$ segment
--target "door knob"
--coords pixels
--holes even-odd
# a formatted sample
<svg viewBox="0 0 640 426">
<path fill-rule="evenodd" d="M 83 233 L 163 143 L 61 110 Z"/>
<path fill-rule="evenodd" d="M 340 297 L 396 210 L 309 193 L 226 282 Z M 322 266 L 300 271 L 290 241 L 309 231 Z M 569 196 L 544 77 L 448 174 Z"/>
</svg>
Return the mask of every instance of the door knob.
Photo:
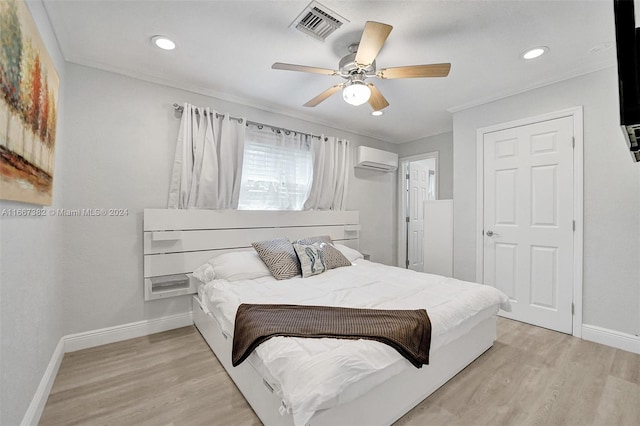
<svg viewBox="0 0 640 426">
<path fill-rule="evenodd" d="M 492 230 L 488 230 L 487 232 L 486 230 L 486 235 L 489 237 L 495 236 L 499 236 L 499 234 L 498 233 L 494 233 Z"/>
</svg>

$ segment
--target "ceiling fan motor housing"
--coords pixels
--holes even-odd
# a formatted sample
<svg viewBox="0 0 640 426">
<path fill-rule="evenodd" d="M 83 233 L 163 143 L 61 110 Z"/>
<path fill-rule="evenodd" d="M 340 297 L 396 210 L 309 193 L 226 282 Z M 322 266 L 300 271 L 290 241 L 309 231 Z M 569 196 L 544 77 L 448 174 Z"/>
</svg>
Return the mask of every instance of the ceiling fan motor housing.
<svg viewBox="0 0 640 426">
<path fill-rule="evenodd" d="M 376 65 L 374 61 L 366 67 L 362 67 L 357 64 L 355 60 L 356 53 L 350 53 L 344 57 L 340 60 L 339 65 L 340 75 L 345 78 L 355 74 L 364 74 L 368 77 L 376 75 Z"/>
</svg>

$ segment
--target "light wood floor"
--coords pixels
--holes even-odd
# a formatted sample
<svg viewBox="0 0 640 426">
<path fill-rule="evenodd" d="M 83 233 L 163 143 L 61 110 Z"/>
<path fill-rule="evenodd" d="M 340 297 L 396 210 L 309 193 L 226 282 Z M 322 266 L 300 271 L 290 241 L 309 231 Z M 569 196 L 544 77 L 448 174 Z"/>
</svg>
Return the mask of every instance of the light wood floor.
<svg viewBox="0 0 640 426">
<path fill-rule="evenodd" d="M 396 423 L 403 425 L 640 425 L 640 356 L 540 328 L 504 319 L 498 319 L 498 340 L 491 349 Z M 41 419 L 41 425 L 260 425 L 259 421 L 193 326 L 172 331 L 66 354 Z"/>
</svg>

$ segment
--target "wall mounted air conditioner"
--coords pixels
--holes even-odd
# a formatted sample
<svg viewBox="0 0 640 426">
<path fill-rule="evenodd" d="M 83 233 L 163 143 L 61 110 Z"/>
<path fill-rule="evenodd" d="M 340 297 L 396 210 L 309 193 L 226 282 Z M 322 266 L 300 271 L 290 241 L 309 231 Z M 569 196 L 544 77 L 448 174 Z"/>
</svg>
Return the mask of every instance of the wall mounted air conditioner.
<svg viewBox="0 0 640 426">
<path fill-rule="evenodd" d="M 391 172 L 396 170 L 398 166 L 398 154 L 377 149 L 365 146 L 358 146 L 356 156 L 356 167 L 365 169 L 381 171 L 382 172 Z"/>
</svg>

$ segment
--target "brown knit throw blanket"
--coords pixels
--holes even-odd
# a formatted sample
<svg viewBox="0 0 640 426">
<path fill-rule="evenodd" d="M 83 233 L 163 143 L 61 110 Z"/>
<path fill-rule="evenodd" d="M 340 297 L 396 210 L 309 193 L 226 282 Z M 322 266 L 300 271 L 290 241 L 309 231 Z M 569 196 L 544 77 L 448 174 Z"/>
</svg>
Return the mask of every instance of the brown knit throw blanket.
<svg viewBox="0 0 640 426">
<path fill-rule="evenodd" d="M 316 338 L 365 339 L 382 342 L 394 348 L 417 368 L 429 363 L 429 353 L 431 338 L 431 324 L 426 310 L 388 310 L 276 304 L 241 304 L 236 314 L 231 365 L 236 366 L 246 359 L 257 346 L 272 337 L 277 336 Z"/>
</svg>

